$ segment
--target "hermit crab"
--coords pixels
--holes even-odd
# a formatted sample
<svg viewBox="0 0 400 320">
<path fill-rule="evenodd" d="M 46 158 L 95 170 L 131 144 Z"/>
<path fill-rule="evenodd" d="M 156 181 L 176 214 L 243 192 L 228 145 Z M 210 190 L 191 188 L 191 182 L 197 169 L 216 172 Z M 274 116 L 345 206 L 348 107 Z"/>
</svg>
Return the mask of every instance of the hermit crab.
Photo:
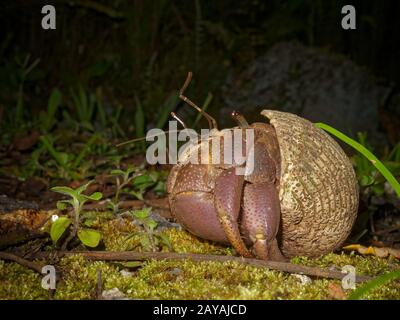
<svg viewBox="0 0 400 320">
<path fill-rule="evenodd" d="M 247 170 L 248 160 L 241 164 L 236 163 L 228 164 L 212 162 L 213 154 L 209 153 L 210 162 L 195 164 L 187 161 L 187 157 L 177 163 L 171 170 L 167 183 L 168 199 L 173 217 L 193 234 L 204 239 L 232 245 L 239 254 L 245 257 L 256 257 L 267 260 L 284 260 L 298 255 L 315 257 L 337 249 L 349 235 L 357 214 L 358 204 L 358 184 L 351 162 L 337 142 L 326 133 L 307 120 L 293 114 L 272 110 L 264 110 L 260 113 L 267 121 L 250 124 L 237 112 L 231 113 L 240 126 L 219 131 L 200 141 L 199 145 L 210 144 L 215 139 L 225 139 L 233 129 L 252 130 L 252 143 L 249 145 L 248 134 L 243 134 L 243 149 L 248 148 L 253 160 L 252 170 Z M 183 95 L 191 77 L 191 72 L 181 91 L 180 98 L 205 115 L 212 125 L 216 126 L 216 121 Z M 187 156 L 199 152 L 199 146 L 187 150 Z M 237 174 L 238 167 L 243 168 L 243 174 Z M 221 150 L 221 159 L 225 156 Z"/>
</svg>

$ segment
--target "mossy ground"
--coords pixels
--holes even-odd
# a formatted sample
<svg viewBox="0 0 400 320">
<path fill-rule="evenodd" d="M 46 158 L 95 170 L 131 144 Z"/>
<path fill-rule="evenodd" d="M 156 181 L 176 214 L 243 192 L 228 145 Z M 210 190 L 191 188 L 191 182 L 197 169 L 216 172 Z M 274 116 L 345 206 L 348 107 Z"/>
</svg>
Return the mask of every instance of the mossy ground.
<svg viewBox="0 0 400 320">
<path fill-rule="evenodd" d="M 96 297 L 97 279 L 97 271 L 101 269 L 103 290 L 117 288 L 129 298 L 139 299 L 334 299 L 329 288 L 333 283 L 340 287 L 340 280 L 314 279 L 308 284 L 302 284 L 298 278 L 290 274 L 253 267 L 231 262 L 153 261 L 145 262 L 140 266 L 129 270 L 130 272 L 122 274 L 121 270 L 128 270 L 128 268 L 119 263 L 89 261 L 79 255 L 62 258 L 57 265 L 61 276 L 58 280 L 54 299 L 92 299 Z M 16 264 L 0 260 L 0 299 L 45 299 L 49 297 L 48 292 L 41 287 L 41 276 L 33 271 Z M 358 274 L 374 276 L 399 268 L 400 263 L 393 259 L 384 259 L 376 257 L 342 253 L 338 254 L 330 253 L 318 259 L 300 257 L 293 259 L 294 263 L 340 270 L 345 265 L 351 265 L 355 267 Z M 106 250 L 141 250 L 139 234 L 126 241 L 126 236 L 137 231 L 137 227 L 133 223 L 123 219 L 116 219 L 105 223 L 101 227 Z M 200 240 L 186 232 L 175 229 L 165 229 L 164 233 L 168 236 L 176 252 L 207 253 L 228 255 L 234 253 L 231 249 Z M 392 282 L 371 292 L 365 299 L 400 299 L 400 280 Z M 353 290 L 345 290 L 345 294 L 349 294 Z"/>
</svg>

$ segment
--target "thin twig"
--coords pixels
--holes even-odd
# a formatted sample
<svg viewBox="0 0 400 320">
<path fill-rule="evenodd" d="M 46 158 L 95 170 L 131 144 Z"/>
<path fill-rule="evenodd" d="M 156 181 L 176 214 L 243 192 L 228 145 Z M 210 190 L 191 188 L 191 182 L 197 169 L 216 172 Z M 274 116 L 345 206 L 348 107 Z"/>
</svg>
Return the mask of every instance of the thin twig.
<svg viewBox="0 0 400 320">
<path fill-rule="evenodd" d="M 131 261 L 154 260 L 177 260 L 206 261 L 212 261 L 225 262 L 230 261 L 252 266 L 291 273 L 309 275 L 307 276 L 335 279 L 341 280 L 346 274 L 336 271 L 326 270 L 316 267 L 303 266 L 285 262 L 281 262 L 267 261 L 250 258 L 236 257 L 232 256 L 216 255 L 180 253 L 158 252 L 138 252 L 126 251 L 122 252 L 100 251 L 78 251 L 74 252 L 66 251 L 61 251 L 57 253 L 59 256 L 80 254 L 91 260 L 118 261 Z M 364 282 L 372 279 L 371 277 L 361 275 L 356 277 L 356 282 Z M 44 258 L 48 255 L 47 251 L 32 255 L 32 258 Z"/>
<path fill-rule="evenodd" d="M 21 265 L 37 272 L 41 274 L 42 272 L 42 268 L 43 266 L 41 265 L 25 259 L 21 257 L 11 253 L 7 252 L 0 251 L 0 259 L 12 261 L 17 263 Z"/>
<path fill-rule="evenodd" d="M 97 300 L 102 300 L 102 273 L 100 269 L 98 269 L 97 272 Z"/>
</svg>

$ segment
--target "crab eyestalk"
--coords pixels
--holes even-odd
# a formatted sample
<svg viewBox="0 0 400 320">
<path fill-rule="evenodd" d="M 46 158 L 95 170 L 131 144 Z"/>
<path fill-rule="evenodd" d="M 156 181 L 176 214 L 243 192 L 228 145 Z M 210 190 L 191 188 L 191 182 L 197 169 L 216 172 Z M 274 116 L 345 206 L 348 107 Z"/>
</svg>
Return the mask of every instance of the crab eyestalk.
<svg viewBox="0 0 400 320">
<path fill-rule="evenodd" d="M 238 123 L 239 127 L 244 128 L 249 128 L 250 126 L 249 124 L 242 114 L 241 114 L 237 111 L 232 111 L 231 116 L 234 120 Z"/>
<path fill-rule="evenodd" d="M 184 84 L 180 90 L 179 93 L 179 98 L 196 110 L 203 116 L 206 118 L 209 124 L 209 128 L 218 130 L 218 126 L 216 120 L 201 108 L 199 107 L 187 97 L 184 94 L 192 78 L 192 72 L 189 72 Z"/>
<path fill-rule="evenodd" d="M 173 112 L 171 112 L 171 116 L 177 121 L 179 122 L 184 129 L 187 129 L 187 127 L 185 123 Z"/>
</svg>

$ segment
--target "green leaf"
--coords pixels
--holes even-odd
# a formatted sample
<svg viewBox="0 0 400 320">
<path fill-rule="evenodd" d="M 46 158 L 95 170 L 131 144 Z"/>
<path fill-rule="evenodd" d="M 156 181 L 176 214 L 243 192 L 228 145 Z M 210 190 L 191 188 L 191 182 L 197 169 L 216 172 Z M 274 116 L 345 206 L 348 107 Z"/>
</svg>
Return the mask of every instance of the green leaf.
<svg viewBox="0 0 400 320">
<path fill-rule="evenodd" d="M 48 102 L 47 113 L 42 113 L 41 116 L 41 123 L 43 131 L 46 132 L 48 131 L 54 126 L 55 122 L 55 115 L 58 108 L 61 102 L 62 97 L 61 93 L 58 89 L 54 89 L 51 94 Z"/>
<path fill-rule="evenodd" d="M 56 205 L 59 210 L 65 210 L 67 208 L 68 204 L 70 204 L 72 203 L 68 200 L 62 200 L 58 201 Z"/>
<path fill-rule="evenodd" d="M 112 201 L 109 199 L 107 199 L 107 201 L 106 208 L 112 210 L 112 211 L 116 211 L 118 207 L 118 203 L 116 204 Z"/>
<path fill-rule="evenodd" d="M 395 270 L 397 271 L 390 272 L 377 277 L 358 288 L 347 298 L 350 300 L 356 300 L 360 299 L 364 296 L 369 293 L 375 288 L 383 285 L 393 280 L 398 279 L 400 278 L 400 270 Z"/>
<path fill-rule="evenodd" d="M 173 92 L 167 99 L 163 105 L 163 106 L 159 115 L 158 113 L 158 119 L 155 127 L 158 128 L 163 128 L 167 121 L 170 116 L 170 112 L 174 110 L 179 101 L 179 92 Z"/>
<path fill-rule="evenodd" d="M 97 201 L 101 199 L 103 195 L 102 194 L 101 192 L 94 192 L 94 193 L 88 196 L 89 195 L 82 195 L 85 199 L 90 200 L 92 200 Z"/>
<path fill-rule="evenodd" d="M 67 195 L 72 197 L 76 197 L 77 195 L 76 191 L 73 189 L 69 187 L 61 186 L 57 186 L 52 188 L 51 187 L 51 191 L 53 191 L 62 194 Z"/>
<path fill-rule="evenodd" d="M 97 223 L 98 219 L 96 218 L 88 218 L 90 219 L 86 219 L 83 223 L 86 227 L 92 227 Z"/>
<path fill-rule="evenodd" d="M 136 136 L 139 137 L 143 137 L 145 134 L 144 129 L 145 131 L 145 118 L 142 106 L 137 96 L 135 96 L 136 103 L 135 122 L 135 126 Z"/>
<path fill-rule="evenodd" d="M 51 238 L 54 244 L 57 242 L 64 233 L 71 223 L 71 219 L 70 219 L 67 217 L 59 217 L 57 220 L 52 223 L 50 233 Z"/>
<path fill-rule="evenodd" d="M 134 176 L 131 176 L 131 174 L 135 172 L 136 169 L 133 167 L 129 167 L 125 172 L 124 178 L 124 182 L 126 183 L 133 179 Z"/>
<path fill-rule="evenodd" d="M 398 162 L 392 161 L 384 161 L 383 163 L 395 176 L 399 176 L 400 174 L 400 159 Z"/>
<path fill-rule="evenodd" d="M 371 187 L 371 191 L 377 196 L 383 196 L 385 192 L 384 187 L 384 185 L 382 184 L 378 184 L 376 185 L 372 185 Z"/>
<path fill-rule="evenodd" d="M 115 175 L 120 176 L 118 175 L 124 176 L 125 174 L 125 172 L 124 171 L 119 169 L 114 169 L 116 170 L 112 170 L 110 173 L 111 175 Z"/>
<path fill-rule="evenodd" d="M 166 183 L 163 181 L 158 181 L 154 188 L 153 189 L 154 192 L 160 195 L 162 195 L 166 193 Z"/>
<path fill-rule="evenodd" d="M 88 186 L 92 183 L 93 183 L 94 180 L 91 180 L 89 181 L 85 184 L 82 185 L 76 189 L 75 190 L 77 194 L 80 194 L 87 189 Z"/>
<path fill-rule="evenodd" d="M 145 223 L 146 223 L 147 227 L 152 231 L 156 228 L 158 224 L 157 223 L 155 220 L 151 219 L 147 219 Z"/>
<path fill-rule="evenodd" d="M 360 179 L 360 182 L 361 186 L 369 186 L 373 184 L 375 180 L 372 176 L 362 175 Z"/>
<path fill-rule="evenodd" d="M 143 234 L 140 239 L 140 243 L 144 250 L 146 251 L 150 251 L 152 248 L 150 240 L 147 235 Z"/>
<path fill-rule="evenodd" d="M 93 134 L 92 137 L 91 137 L 80 151 L 75 160 L 73 163 L 73 167 L 76 168 L 80 165 L 83 159 L 89 151 L 91 147 L 99 138 L 99 136 L 95 134 Z"/>
<path fill-rule="evenodd" d="M 140 219 L 144 219 L 148 217 L 150 213 L 151 209 L 152 208 L 145 208 L 141 210 L 137 210 L 133 212 L 133 214 L 136 218 Z"/>
<path fill-rule="evenodd" d="M 66 166 L 67 166 L 69 162 L 73 157 L 73 155 L 71 155 L 65 152 L 58 152 L 58 158 L 56 160 L 60 162 L 59 164 L 61 165 L 62 164 Z"/>
<path fill-rule="evenodd" d="M 92 229 L 82 229 L 78 231 L 78 237 L 84 245 L 90 247 L 94 247 L 98 246 L 99 242 L 100 242 L 101 236 L 100 232 L 97 231 Z"/>
<path fill-rule="evenodd" d="M 155 182 L 151 176 L 147 174 L 143 174 L 134 178 L 132 182 L 133 186 L 138 188 L 143 189 L 148 187 L 154 184 Z"/>
<path fill-rule="evenodd" d="M 47 112 L 49 117 L 53 117 L 58 107 L 61 102 L 62 96 L 61 92 L 58 89 L 54 88 L 49 98 Z"/>
<path fill-rule="evenodd" d="M 142 200 L 142 202 L 144 198 L 143 197 L 143 192 L 138 191 L 140 192 L 138 192 L 132 191 L 129 193 L 138 199 L 138 200 Z"/>
<path fill-rule="evenodd" d="M 160 233 L 155 236 L 160 239 L 161 243 L 167 246 L 169 251 L 173 251 L 173 247 L 171 241 L 170 243 L 170 239 L 164 234 Z"/>
<path fill-rule="evenodd" d="M 347 136 L 341 132 L 330 126 L 326 124 L 322 123 L 316 123 L 315 125 L 320 128 L 326 131 L 335 136 L 344 142 L 352 147 L 366 157 L 376 168 L 385 178 L 395 191 L 398 197 L 400 197 L 400 184 L 397 180 L 392 174 L 378 158 L 374 154 L 361 144 Z"/>
</svg>

